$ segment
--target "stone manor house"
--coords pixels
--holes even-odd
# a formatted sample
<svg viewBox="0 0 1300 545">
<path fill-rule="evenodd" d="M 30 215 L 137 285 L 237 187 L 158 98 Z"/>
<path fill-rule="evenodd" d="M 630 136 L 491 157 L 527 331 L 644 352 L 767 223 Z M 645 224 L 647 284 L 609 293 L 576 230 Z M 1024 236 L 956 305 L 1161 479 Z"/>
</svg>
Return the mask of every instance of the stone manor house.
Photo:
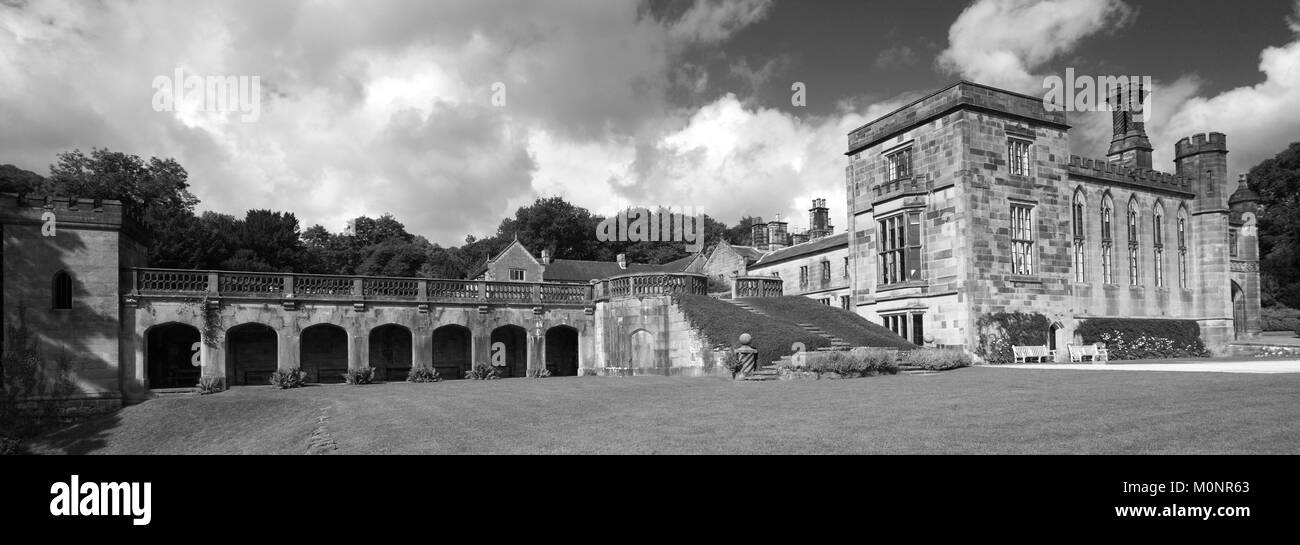
<svg viewBox="0 0 1300 545">
<path fill-rule="evenodd" d="M 301 367 L 313 382 L 337 381 L 344 370 L 374 367 L 382 379 L 400 380 L 415 366 L 430 366 L 449 379 L 463 377 L 473 363 L 497 362 L 507 376 L 598 374 L 718 375 L 718 353 L 691 325 L 671 296 L 708 294 L 710 278 L 731 283 L 734 296 L 802 295 L 857 312 L 917 344 L 973 348 L 978 342 L 977 320 L 985 313 L 1024 311 L 1045 314 L 1053 323 L 1043 343 L 1062 349 L 1083 319 L 1109 317 L 1195 320 L 1210 347 L 1259 332 L 1259 282 L 1254 193 L 1228 179 L 1225 134 L 1193 134 L 1174 143 L 1174 172 L 1154 170 L 1144 123 L 1128 109 L 1115 110 L 1112 142 L 1101 159 L 1073 147 L 1065 113 L 1047 111 L 1041 99 L 963 81 L 953 84 L 852 131 L 848 136 L 846 182 L 847 230 L 834 234 L 824 200 L 813 201 L 808 232 L 791 234 L 780 219 L 753 227 L 754 246 L 719 245 L 708 254 L 664 265 L 538 259 L 517 243 L 492 258 L 475 279 L 396 278 L 152 269 L 145 262 L 145 232 L 118 202 L 0 195 L 0 328 L 4 335 L 4 392 L 31 403 L 50 401 L 96 411 L 151 396 L 151 389 L 194 385 L 201 377 L 229 384 L 263 384 L 274 371 Z"/>
<path fill-rule="evenodd" d="M 813 202 L 808 236 L 798 238 L 779 220 L 754 226 L 752 247 L 720 243 L 709 255 L 703 271 L 715 280 L 769 274 L 782 277 L 786 295 L 801 295 L 853 310 L 919 345 L 974 347 L 978 341 L 977 320 L 981 314 L 1018 311 L 1043 313 L 1053 321 L 1043 343 L 1056 350 L 1073 341 L 1076 324 L 1089 318 L 1111 317 L 1196 320 L 1206 344 L 1212 348 L 1259 332 L 1259 275 L 1254 213 L 1257 195 L 1227 177 L 1227 138 L 1221 133 L 1196 134 L 1176 142 L 1174 172 L 1153 169 L 1152 147 L 1139 114 L 1130 108 L 1114 108 L 1112 141 L 1103 158 L 1088 158 L 1090 151 L 1072 148 L 1065 112 L 1048 112 L 1041 99 L 964 81 L 935 92 L 852 131 L 847 138 L 846 197 L 850 220 L 847 232 L 831 234 L 823 200 Z"/>
</svg>

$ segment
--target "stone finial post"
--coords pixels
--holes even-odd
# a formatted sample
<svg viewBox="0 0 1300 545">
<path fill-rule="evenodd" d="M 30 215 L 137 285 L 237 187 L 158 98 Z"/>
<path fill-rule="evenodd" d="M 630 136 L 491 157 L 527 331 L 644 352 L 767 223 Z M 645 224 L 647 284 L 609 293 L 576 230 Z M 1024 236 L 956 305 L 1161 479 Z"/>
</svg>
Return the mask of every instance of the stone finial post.
<svg viewBox="0 0 1300 545">
<path fill-rule="evenodd" d="M 748 375 L 757 369 L 757 355 L 758 351 L 750 345 L 752 338 L 748 333 L 744 333 L 739 336 L 739 342 L 741 346 L 735 350 L 735 356 L 737 360 L 738 371 L 733 374 L 733 379 L 739 377 L 743 377 Z"/>
</svg>

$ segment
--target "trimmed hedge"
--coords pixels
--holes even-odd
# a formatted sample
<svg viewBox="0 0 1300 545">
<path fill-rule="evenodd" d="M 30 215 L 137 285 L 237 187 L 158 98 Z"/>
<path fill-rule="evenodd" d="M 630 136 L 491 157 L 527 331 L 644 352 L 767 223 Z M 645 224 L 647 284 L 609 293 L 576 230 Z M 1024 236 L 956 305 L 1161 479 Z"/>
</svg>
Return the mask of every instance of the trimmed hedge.
<svg viewBox="0 0 1300 545">
<path fill-rule="evenodd" d="M 882 348 L 856 348 L 848 351 L 832 351 L 809 354 L 804 368 L 819 375 L 833 373 L 843 378 L 850 378 L 897 374 L 899 370 L 896 360 L 896 351 Z"/>
<path fill-rule="evenodd" d="M 1111 360 L 1124 360 L 1181 357 L 1208 357 L 1209 353 L 1201 338 L 1198 324 L 1192 320 L 1098 318 L 1082 321 L 1075 332 L 1084 344 L 1101 343 L 1106 345 Z"/>
<path fill-rule="evenodd" d="M 969 366 L 972 361 L 970 356 L 960 349 L 917 349 L 902 353 L 902 363 L 908 366 L 934 371 L 940 371 L 954 369 Z"/>
<path fill-rule="evenodd" d="M 990 363 L 1010 363 L 1014 361 L 1012 346 L 1041 346 L 1047 344 L 1047 338 L 1050 333 L 1051 321 L 1043 314 L 1017 312 L 1011 313 L 1002 312 L 981 315 L 977 321 L 977 329 L 979 333 L 978 344 L 975 353 Z"/>
</svg>

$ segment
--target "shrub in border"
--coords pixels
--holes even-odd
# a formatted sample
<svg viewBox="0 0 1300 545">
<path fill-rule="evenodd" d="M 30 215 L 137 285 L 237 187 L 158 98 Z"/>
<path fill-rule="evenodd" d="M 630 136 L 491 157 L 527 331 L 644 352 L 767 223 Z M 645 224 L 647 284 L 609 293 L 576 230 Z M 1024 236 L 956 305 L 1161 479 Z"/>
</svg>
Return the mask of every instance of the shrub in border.
<svg viewBox="0 0 1300 545">
<path fill-rule="evenodd" d="M 479 363 L 474 365 L 470 371 L 466 375 L 466 379 L 477 380 L 494 380 L 500 378 L 500 371 L 495 367 L 490 364 Z"/>
<path fill-rule="evenodd" d="M 553 376 L 552 375 L 548 368 L 541 368 L 539 369 L 531 369 L 527 370 L 526 375 L 529 378 L 545 378 Z"/>
<path fill-rule="evenodd" d="M 904 363 L 909 366 L 934 371 L 940 371 L 954 369 L 969 366 L 972 362 L 971 356 L 960 349 L 934 348 L 916 349 L 905 352 Z"/>
<path fill-rule="evenodd" d="M 346 384 L 355 385 L 373 384 L 375 380 L 375 367 L 368 367 L 363 369 L 350 369 L 342 374 Z"/>
<path fill-rule="evenodd" d="M 225 381 L 224 377 L 201 377 L 196 385 L 196 389 L 200 395 L 206 395 L 218 393 L 225 390 Z"/>
<path fill-rule="evenodd" d="M 418 383 L 425 383 L 438 382 L 443 380 L 437 370 L 429 367 L 414 367 L 407 376 L 407 382 Z"/>
<path fill-rule="evenodd" d="M 271 374 L 269 381 L 271 385 L 284 389 L 296 388 L 304 386 L 307 373 L 298 368 L 294 368 L 287 370 L 277 370 Z"/>
</svg>

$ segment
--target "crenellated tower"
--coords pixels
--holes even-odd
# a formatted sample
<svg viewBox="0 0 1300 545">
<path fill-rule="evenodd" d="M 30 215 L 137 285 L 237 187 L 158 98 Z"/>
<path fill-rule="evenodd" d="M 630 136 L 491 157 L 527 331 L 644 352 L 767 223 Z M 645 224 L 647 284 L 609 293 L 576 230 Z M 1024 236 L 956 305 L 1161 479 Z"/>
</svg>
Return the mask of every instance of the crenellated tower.
<svg viewBox="0 0 1300 545">
<path fill-rule="evenodd" d="M 1191 180 L 1195 195 L 1192 204 L 1191 232 L 1194 251 L 1193 279 L 1189 280 L 1198 294 L 1202 333 L 1207 342 L 1220 343 L 1234 339 L 1233 283 L 1231 277 L 1232 261 L 1230 243 L 1235 237 L 1230 227 L 1230 211 L 1228 203 L 1227 158 L 1228 151 L 1225 134 L 1216 132 L 1181 138 L 1175 145 L 1175 162 L 1178 175 Z"/>
</svg>

